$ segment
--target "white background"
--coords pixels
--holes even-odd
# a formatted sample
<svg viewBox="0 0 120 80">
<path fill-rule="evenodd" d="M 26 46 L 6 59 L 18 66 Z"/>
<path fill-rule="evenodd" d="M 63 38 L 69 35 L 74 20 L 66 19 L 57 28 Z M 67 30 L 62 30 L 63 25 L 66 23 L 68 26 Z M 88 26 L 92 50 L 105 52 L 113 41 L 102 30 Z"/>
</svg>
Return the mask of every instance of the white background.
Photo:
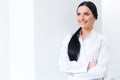
<svg viewBox="0 0 120 80">
<path fill-rule="evenodd" d="M 8 32 L 9 28 L 9 12 L 8 14 L 9 10 L 9 4 L 8 0 L 0 0 L 0 80 L 9 80 L 9 69 L 10 71 L 9 66 L 9 47 L 8 49 L 9 45 L 9 30 Z"/>
<path fill-rule="evenodd" d="M 34 42 L 34 35 L 33 18 L 33 0 L 9 0 L 9 41 L 10 47 L 9 45 L 10 52 L 9 50 L 10 54 L 10 80 L 35 80 L 35 67 L 33 66 L 35 66 L 34 62 L 35 64 L 35 59 Z"/>
<path fill-rule="evenodd" d="M 110 63 L 109 67 L 108 74 L 116 80 L 119 80 L 120 78 L 120 8 L 119 10 L 120 5 L 120 1 L 118 0 L 102 0 L 102 6 L 103 4 L 102 9 L 103 13 L 102 20 L 102 33 L 106 35 L 110 39 L 111 45 L 111 52 Z"/>
</svg>

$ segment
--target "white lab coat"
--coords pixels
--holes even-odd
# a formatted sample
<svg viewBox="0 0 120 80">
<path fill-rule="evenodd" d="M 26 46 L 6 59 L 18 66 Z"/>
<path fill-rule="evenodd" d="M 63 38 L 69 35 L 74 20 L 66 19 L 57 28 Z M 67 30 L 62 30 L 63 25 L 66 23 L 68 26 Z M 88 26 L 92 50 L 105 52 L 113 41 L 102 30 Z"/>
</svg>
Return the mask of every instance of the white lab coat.
<svg viewBox="0 0 120 80">
<path fill-rule="evenodd" d="M 71 79 L 74 78 L 74 80 L 88 80 L 92 79 L 101 78 L 105 76 L 106 74 L 108 63 L 110 50 L 109 46 L 109 42 L 107 38 L 104 36 L 98 33 L 93 29 L 90 33 L 83 42 L 83 40 L 82 39 L 80 35 L 79 40 L 81 44 L 80 55 L 78 61 L 70 61 L 68 55 L 67 51 L 68 47 L 68 44 L 72 36 L 71 34 L 66 37 L 63 43 L 63 46 L 60 52 L 59 65 L 61 71 L 68 73 L 74 73 L 74 77 L 68 76 L 70 80 Z M 97 62 L 97 65 L 94 67 L 88 70 L 87 71 L 88 64 L 89 62 L 93 62 L 93 61 Z"/>
</svg>

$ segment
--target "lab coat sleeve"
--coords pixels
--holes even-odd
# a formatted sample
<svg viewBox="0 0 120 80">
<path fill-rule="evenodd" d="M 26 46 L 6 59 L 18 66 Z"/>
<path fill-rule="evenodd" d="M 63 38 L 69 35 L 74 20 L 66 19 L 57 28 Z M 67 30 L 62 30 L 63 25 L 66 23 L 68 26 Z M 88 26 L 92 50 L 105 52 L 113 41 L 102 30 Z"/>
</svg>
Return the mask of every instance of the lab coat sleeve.
<svg viewBox="0 0 120 80">
<path fill-rule="evenodd" d="M 70 38 L 71 38 L 70 35 L 66 37 L 63 43 L 63 46 L 60 52 L 59 63 L 59 67 L 61 71 L 68 73 L 80 73 L 87 72 L 87 69 L 88 63 L 87 61 L 84 65 L 76 61 L 70 61 L 67 53 L 67 49 Z"/>
<path fill-rule="evenodd" d="M 89 70 L 88 72 L 92 74 L 99 75 L 105 75 L 106 73 L 109 61 L 110 52 L 110 48 L 109 44 L 110 44 L 108 40 L 108 38 L 107 40 L 104 36 L 103 38 L 100 46 L 100 53 L 97 61 L 97 65 Z"/>
</svg>

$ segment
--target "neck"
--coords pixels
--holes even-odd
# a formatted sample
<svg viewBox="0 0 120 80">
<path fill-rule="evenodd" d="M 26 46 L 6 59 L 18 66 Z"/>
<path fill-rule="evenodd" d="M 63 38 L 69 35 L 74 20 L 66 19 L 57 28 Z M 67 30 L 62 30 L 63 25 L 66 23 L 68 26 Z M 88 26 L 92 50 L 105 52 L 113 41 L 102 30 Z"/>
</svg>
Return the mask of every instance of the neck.
<svg viewBox="0 0 120 80">
<path fill-rule="evenodd" d="M 91 31 L 93 28 L 93 27 L 89 28 L 82 28 L 81 35 L 87 36 Z"/>
<path fill-rule="evenodd" d="M 82 36 L 83 41 L 90 33 L 93 28 L 93 27 L 89 28 L 82 28 L 81 34 Z"/>
</svg>

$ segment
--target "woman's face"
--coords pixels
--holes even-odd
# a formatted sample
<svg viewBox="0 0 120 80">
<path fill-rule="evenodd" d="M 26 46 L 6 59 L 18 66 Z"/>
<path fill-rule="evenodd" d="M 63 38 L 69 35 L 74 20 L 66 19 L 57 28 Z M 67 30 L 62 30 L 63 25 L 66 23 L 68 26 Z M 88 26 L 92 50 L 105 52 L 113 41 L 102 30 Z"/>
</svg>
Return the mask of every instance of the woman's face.
<svg viewBox="0 0 120 80">
<path fill-rule="evenodd" d="M 78 22 L 80 26 L 80 27 L 85 28 L 92 28 L 95 20 L 95 18 L 90 9 L 86 6 L 80 6 L 78 9 L 78 14 L 77 12 L 78 18 Z"/>
</svg>

